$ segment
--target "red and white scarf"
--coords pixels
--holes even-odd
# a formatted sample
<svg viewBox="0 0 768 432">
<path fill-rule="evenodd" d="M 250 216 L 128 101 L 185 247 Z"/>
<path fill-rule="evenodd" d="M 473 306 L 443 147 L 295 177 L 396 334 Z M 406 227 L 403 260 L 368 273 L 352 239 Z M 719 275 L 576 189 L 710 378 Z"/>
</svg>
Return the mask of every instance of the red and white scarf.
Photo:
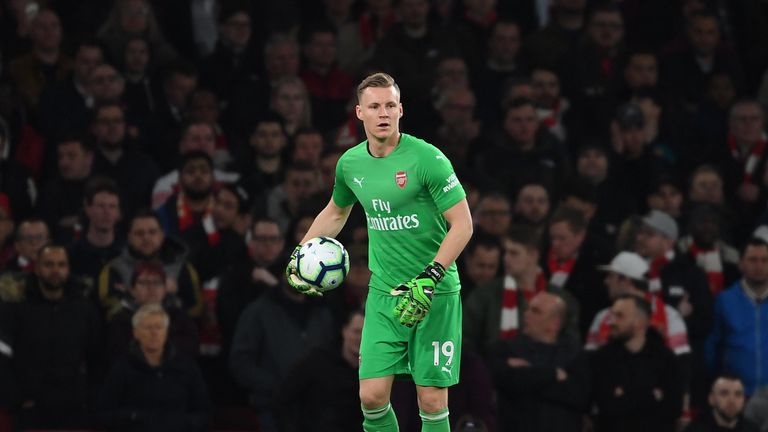
<svg viewBox="0 0 768 432">
<path fill-rule="evenodd" d="M 184 193 L 180 192 L 177 197 L 177 214 L 179 222 L 179 232 L 184 232 L 195 224 L 195 219 Z M 220 240 L 220 235 L 214 223 L 212 213 L 213 203 L 213 199 L 209 199 L 207 207 L 201 219 L 202 226 L 207 236 L 208 244 L 212 246 L 216 245 Z"/>
<path fill-rule="evenodd" d="M 546 290 L 547 282 L 542 272 L 539 270 L 536 277 L 533 289 L 527 289 L 523 288 L 519 290 L 515 279 L 509 275 L 505 276 L 503 282 L 502 307 L 500 325 L 500 339 L 508 339 L 516 336 L 520 328 L 519 295 L 521 292 L 526 303 L 538 293 Z"/>
<path fill-rule="evenodd" d="M 558 260 L 555 255 L 554 251 L 550 250 L 547 261 L 548 269 L 550 274 L 549 283 L 559 288 L 563 288 L 572 272 L 576 262 L 576 256 L 563 261 Z"/>
<path fill-rule="evenodd" d="M 20 255 L 17 258 L 17 264 L 21 271 L 25 274 L 33 273 L 35 269 L 35 262 L 24 257 Z"/>
<path fill-rule="evenodd" d="M 753 177 L 760 161 L 764 154 L 766 148 L 767 142 L 766 136 L 764 134 L 759 141 L 754 146 L 747 156 L 744 162 L 743 183 L 746 184 L 751 184 L 755 181 Z M 734 159 L 741 161 L 745 155 L 742 155 L 735 138 L 729 134 L 728 139 L 728 146 Z"/>
<path fill-rule="evenodd" d="M 713 248 L 707 249 L 699 247 L 692 241 L 688 251 L 694 259 L 699 268 L 705 271 L 709 284 L 710 291 L 713 296 L 717 296 L 724 288 L 725 281 L 724 280 L 722 259 L 719 248 L 716 243 Z"/>
<path fill-rule="evenodd" d="M 659 330 L 660 334 L 666 338 L 667 319 L 665 305 L 663 298 L 661 275 L 661 270 L 673 260 L 675 256 L 674 250 L 670 250 L 664 255 L 656 258 L 650 263 L 649 278 L 649 290 L 646 296 L 646 300 L 650 303 L 652 307 L 651 326 Z"/>
</svg>

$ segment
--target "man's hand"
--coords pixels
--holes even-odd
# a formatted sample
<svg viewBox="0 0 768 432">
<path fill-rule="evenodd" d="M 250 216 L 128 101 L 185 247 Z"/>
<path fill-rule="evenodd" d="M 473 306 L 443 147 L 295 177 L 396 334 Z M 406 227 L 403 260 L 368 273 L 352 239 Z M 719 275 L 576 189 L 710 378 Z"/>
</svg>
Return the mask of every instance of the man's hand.
<svg viewBox="0 0 768 432">
<path fill-rule="evenodd" d="M 522 358 L 508 358 L 507 361 L 507 365 L 512 368 L 530 367 L 530 363 L 526 360 Z"/>
<path fill-rule="evenodd" d="M 394 315 L 403 326 L 412 327 L 422 321 L 431 307 L 433 294 L 437 283 L 445 276 L 445 270 L 443 266 L 436 262 L 431 262 L 422 273 L 409 281 L 393 289 L 390 294 L 397 296 L 404 295 L 394 310 Z"/>
<path fill-rule="evenodd" d="M 291 254 L 290 259 L 285 271 L 286 278 L 290 286 L 302 293 L 311 296 L 319 297 L 323 294 L 316 289 L 316 288 L 299 277 L 297 270 L 297 262 L 298 254 L 302 245 L 298 245 Z"/>
</svg>

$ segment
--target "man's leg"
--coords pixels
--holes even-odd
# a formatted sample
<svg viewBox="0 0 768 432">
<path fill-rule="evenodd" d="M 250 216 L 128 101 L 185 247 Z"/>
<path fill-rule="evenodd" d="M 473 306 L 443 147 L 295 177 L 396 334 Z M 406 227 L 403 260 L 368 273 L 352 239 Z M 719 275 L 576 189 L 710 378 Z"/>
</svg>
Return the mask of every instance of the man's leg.
<svg viewBox="0 0 768 432">
<path fill-rule="evenodd" d="M 420 415 L 422 422 L 422 432 L 450 432 L 450 428 L 448 404 L 448 388 L 442 387 L 420 386 L 416 385 Z"/>
<path fill-rule="evenodd" d="M 398 432 L 399 428 L 396 416 L 390 402 L 391 388 L 395 376 L 390 376 L 386 377 L 364 379 L 360 380 L 360 397 L 363 414 L 364 415 L 363 428 L 365 432 Z"/>
</svg>

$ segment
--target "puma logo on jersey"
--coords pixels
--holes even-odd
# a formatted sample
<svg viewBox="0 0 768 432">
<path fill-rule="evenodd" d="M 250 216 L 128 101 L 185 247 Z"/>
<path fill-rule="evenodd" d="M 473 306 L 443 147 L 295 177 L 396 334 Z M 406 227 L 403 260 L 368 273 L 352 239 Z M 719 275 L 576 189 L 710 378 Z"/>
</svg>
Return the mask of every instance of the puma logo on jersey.
<svg viewBox="0 0 768 432">
<path fill-rule="evenodd" d="M 444 366 L 440 368 L 442 372 L 447 372 L 451 377 L 452 375 L 452 371 Z"/>
<path fill-rule="evenodd" d="M 439 159 L 443 159 L 445 158 L 441 155 L 436 155 L 436 159 L 441 160 Z"/>
<path fill-rule="evenodd" d="M 364 177 L 359 178 L 355 177 L 354 176 L 353 181 L 360 186 L 361 189 L 363 187 L 362 183 L 364 179 Z"/>
</svg>

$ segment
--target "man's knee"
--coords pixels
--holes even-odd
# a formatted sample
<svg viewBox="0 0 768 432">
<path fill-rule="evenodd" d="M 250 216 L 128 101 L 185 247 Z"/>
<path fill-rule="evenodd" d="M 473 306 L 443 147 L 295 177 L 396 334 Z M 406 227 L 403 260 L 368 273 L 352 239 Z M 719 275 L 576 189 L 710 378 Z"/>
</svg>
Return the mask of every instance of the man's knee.
<svg viewBox="0 0 768 432">
<path fill-rule="evenodd" d="M 368 379 L 360 381 L 360 400 L 364 408 L 369 409 L 379 408 L 389 403 L 391 391 L 391 381 L 377 378 L 378 379 Z"/>
<path fill-rule="evenodd" d="M 447 388 L 425 387 L 419 387 L 417 391 L 419 407 L 424 413 L 435 413 L 445 409 L 448 405 L 447 396 Z"/>
</svg>

